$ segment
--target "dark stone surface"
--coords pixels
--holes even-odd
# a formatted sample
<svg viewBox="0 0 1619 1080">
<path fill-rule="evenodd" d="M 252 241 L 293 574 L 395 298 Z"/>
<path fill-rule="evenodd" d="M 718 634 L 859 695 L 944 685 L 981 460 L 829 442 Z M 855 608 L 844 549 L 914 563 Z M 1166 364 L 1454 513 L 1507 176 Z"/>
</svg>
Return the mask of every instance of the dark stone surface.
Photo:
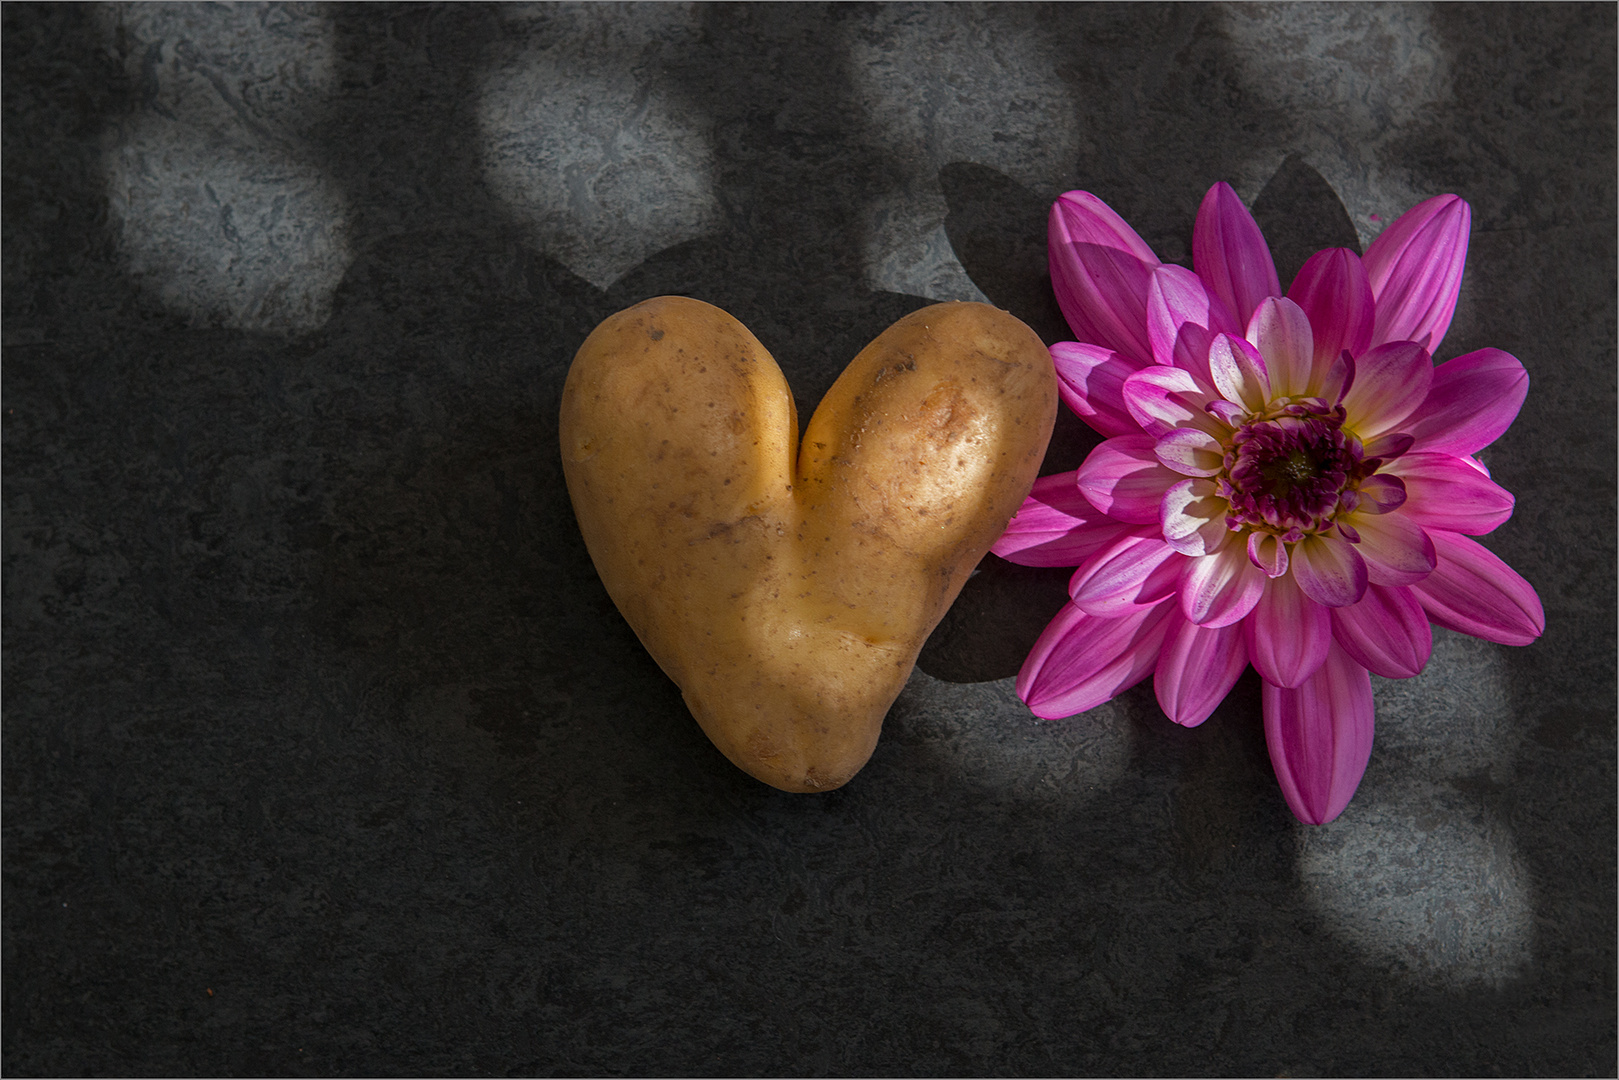
<svg viewBox="0 0 1619 1080">
<path fill-rule="evenodd" d="M 1615 10 L 1611 5 L 1390 7 L 132 8 L 7 4 L 4 16 L 4 795 L 3 1068 L 9 1074 L 1614 1074 L 1615 1069 Z M 1438 631 L 1433 663 L 1417 680 L 1377 683 L 1379 740 L 1360 794 L 1340 821 L 1312 831 L 1291 819 L 1269 771 L 1252 674 L 1203 727 L 1174 729 L 1144 686 L 1069 722 L 1030 719 L 1007 678 L 1063 596 L 1064 575 L 987 562 L 930 644 L 867 769 L 837 793 L 793 797 L 752 782 L 713 750 L 604 594 L 573 522 L 556 449 L 557 394 L 573 351 L 601 317 L 657 292 L 691 293 L 737 313 L 782 362 L 805 418 L 847 359 L 891 320 L 931 299 L 986 297 L 1061 338 L 1043 267 L 1044 208 L 1074 186 L 1104 197 L 1168 260 L 1187 262 L 1197 201 L 1216 179 L 1231 180 L 1275 241 L 1284 275 L 1317 246 L 1364 243 L 1420 198 L 1453 190 L 1475 208 L 1468 273 L 1443 358 L 1492 344 L 1523 359 L 1532 387 L 1521 418 L 1485 456 L 1519 510 L 1487 543 L 1539 588 L 1549 621 L 1541 642 L 1513 650 Z M 1065 416 L 1045 471 L 1073 468 L 1097 438 Z"/>
</svg>

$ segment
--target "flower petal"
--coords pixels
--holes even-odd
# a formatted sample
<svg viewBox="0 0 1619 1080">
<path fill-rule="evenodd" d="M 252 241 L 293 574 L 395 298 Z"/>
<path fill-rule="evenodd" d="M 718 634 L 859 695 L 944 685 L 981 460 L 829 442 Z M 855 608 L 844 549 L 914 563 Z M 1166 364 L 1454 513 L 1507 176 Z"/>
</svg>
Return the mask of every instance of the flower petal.
<svg viewBox="0 0 1619 1080">
<path fill-rule="evenodd" d="M 1432 621 L 1444 627 L 1500 644 L 1527 645 L 1544 633 L 1545 617 L 1541 602 L 1532 586 L 1490 551 L 1477 542 L 1453 532 L 1435 530 L 1430 534 L 1437 552 L 1437 564 L 1434 571 L 1411 589 Z"/>
<path fill-rule="evenodd" d="M 1415 450 L 1446 453 L 1460 457 L 1474 454 L 1504 433 L 1517 415 L 1527 394 L 1528 376 L 1518 359 L 1498 349 L 1481 349 L 1437 366 L 1427 397 L 1407 419 L 1402 429 L 1415 437 Z"/>
<path fill-rule="evenodd" d="M 1289 565 L 1289 558 L 1286 544 L 1277 536 L 1269 533 L 1254 532 L 1249 534 L 1247 549 L 1250 561 L 1270 578 L 1276 578 L 1286 573 Z"/>
<path fill-rule="evenodd" d="M 1382 232 L 1369 246 L 1363 259 L 1377 308 L 1372 343 L 1411 341 L 1435 353 L 1451 322 L 1459 293 L 1468 244 L 1471 215 L 1468 203 L 1451 193 L 1426 200 L 1409 210 Z"/>
<path fill-rule="evenodd" d="M 1154 436 L 1162 436 L 1180 427 L 1190 426 L 1212 433 L 1221 431 L 1221 422 L 1204 407 L 1215 396 L 1211 389 L 1199 383 L 1191 373 L 1177 367 L 1153 366 L 1135 372 L 1126 379 L 1123 388 L 1123 397 L 1130 414 L 1144 431 Z"/>
<path fill-rule="evenodd" d="M 1389 678 L 1409 678 L 1421 672 L 1429 658 L 1432 647 L 1432 630 L 1427 616 L 1409 589 L 1370 585 L 1360 603 L 1330 609 L 1334 640 L 1357 663 L 1374 673 Z"/>
<path fill-rule="evenodd" d="M 1264 591 L 1250 615 L 1243 623 L 1251 663 L 1267 682 L 1279 686 L 1296 687 L 1317 670 L 1325 660 L 1331 640 L 1330 610 L 1305 597 L 1290 574 L 1267 580 Z"/>
<path fill-rule="evenodd" d="M 1166 715 L 1174 722 L 1188 727 L 1200 725 L 1224 699 L 1247 665 L 1247 651 L 1242 626 L 1205 627 L 1180 619 L 1176 628 L 1167 634 L 1154 675 L 1155 694 Z"/>
<path fill-rule="evenodd" d="M 1244 339 L 1221 333 L 1211 343 L 1208 353 L 1208 365 L 1212 383 L 1226 400 L 1241 403 L 1251 410 L 1256 411 L 1264 407 L 1271 395 L 1270 380 L 1262 357 L 1254 346 Z"/>
<path fill-rule="evenodd" d="M 1346 424 L 1364 441 L 1394 429 L 1420 405 L 1428 393 L 1435 371 L 1431 356 L 1419 346 L 1409 342 L 1391 342 L 1371 349 L 1354 360 L 1354 380 L 1341 402 L 1346 411 Z"/>
<path fill-rule="evenodd" d="M 1091 504 L 1110 517 L 1135 524 L 1157 523 L 1162 495 L 1170 486 L 1184 478 L 1160 463 L 1154 452 L 1155 439 L 1148 435 L 1126 435 L 1108 439 L 1093 449 L 1076 473 L 1077 487 Z"/>
<path fill-rule="evenodd" d="M 1123 379 L 1141 367 L 1140 362 L 1102 346 L 1060 341 L 1049 348 L 1058 378 L 1060 395 L 1069 408 L 1095 430 L 1106 436 L 1138 433 L 1140 429 L 1125 407 L 1122 392 Z"/>
<path fill-rule="evenodd" d="M 1254 608 L 1265 589 L 1268 576 L 1251 562 L 1243 545 L 1231 543 L 1212 554 L 1192 559 L 1180 582 L 1181 613 L 1193 623 L 1211 627 L 1231 625 L 1245 618 Z"/>
<path fill-rule="evenodd" d="M 1368 672 L 1334 644 L 1321 668 L 1295 690 L 1265 684 L 1262 697 L 1267 743 L 1275 772 L 1288 805 L 1301 821 L 1321 825 L 1336 818 L 1349 803 L 1364 773 L 1373 743 L 1374 705 Z"/>
<path fill-rule="evenodd" d="M 1239 404 L 1221 398 L 1217 398 L 1210 401 L 1205 407 L 1205 411 L 1219 420 L 1229 430 L 1233 430 L 1245 422 L 1249 415 L 1247 410 Z"/>
<path fill-rule="evenodd" d="M 1433 569 L 1435 562 L 1435 549 L 1429 534 L 1401 509 L 1376 515 L 1363 512 L 1347 515 L 1347 520 L 1360 537 L 1355 547 L 1365 562 L 1369 583 L 1390 586 L 1409 586 L 1424 579 Z"/>
<path fill-rule="evenodd" d="M 1310 599 L 1326 607 L 1333 608 L 1355 603 L 1362 598 L 1368 583 L 1368 567 L 1353 544 L 1344 539 L 1326 534 L 1317 534 L 1305 538 L 1294 545 L 1290 554 L 1290 566 L 1300 588 Z"/>
<path fill-rule="evenodd" d="M 1126 535 L 1078 568 L 1070 580 L 1069 591 L 1072 601 L 1089 614 L 1108 617 L 1120 615 L 1133 608 L 1153 605 L 1174 593 L 1184 569 L 1184 558 L 1158 536 Z"/>
<path fill-rule="evenodd" d="M 1511 517 L 1515 501 L 1513 495 L 1462 459 L 1445 454 L 1412 452 L 1384 465 L 1384 473 L 1397 475 L 1404 483 L 1407 497 L 1405 514 L 1422 526 L 1475 535 L 1487 534 Z"/>
<path fill-rule="evenodd" d="M 1317 377 L 1324 377 L 1333 363 L 1346 350 L 1358 359 L 1370 344 L 1375 315 L 1374 301 L 1365 269 L 1357 255 L 1347 248 L 1333 248 L 1318 252 L 1307 260 L 1288 290 L 1287 297 L 1299 305 L 1307 315 L 1313 332 L 1314 350 L 1310 391 L 1317 387 Z"/>
<path fill-rule="evenodd" d="M 1050 269 L 1054 291 L 1063 314 L 1081 341 L 1105 346 L 1145 363 L 1153 357 L 1146 331 L 1146 292 L 1151 272 L 1160 262 L 1138 234 L 1101 200 L 1088 192 L 1074 191 L 1063 195 L 1054 203 L 1049 219 L 1048 242 Z"/>
<path fill-rule="evenodd" d="M 1232 534 L 1225 524 L 1229 503 L 1219 495 L 1215 481 L 1203 478 L 1191 478 L 1173 485 L 1165 492 L 1160 507 L 1160 518 L 1163 540 L 1185 556 L 1200 556 L 1211 554 L 1224 546 Z"/>
<path fill-rule="evenodd" d="M 1210 477 L 1219 473 L 1223 467 L 1224 449 L 1220 442 L 1207 432 L 1196 428 L 1178 428 L 1160 437 L 1155 444 L 1155 454 L 1161 462 L 1182 475 L 1197 477 Z"/>
<path fill-rule="evenodd" d="M 1018 564 L 1032 566 L 1076 566 L 1089 556 L 1113 543 L 1130 530 L 1141 528 L 1109 518 L 1089 503 L 1077 487 L 1075 471 L 1038 478 L 1031 491 L 1003 534 L 990 549 L 993 554 Z"/>
<path fill-rule="evenodd" d="M 1252 215 L 1228 184 L 1219 181 L 1208 191 L 1198 211 L 1193 236 L 1193 268 L 1209 288 L 1244 327 L 1263 299 L 1281 295 L 1279 280 L 1271 253 Z"/>
<path fill-rule="evenodd" d="M 1359 483 L 1357 491 L 1361 498 L 1359 512 L 1373 515 L 1391 512 L 1403 506 L 1408 500 L 1409 494 L 1402 478 L 1387 472 L 1381 472 L 1368 477 Z"/>
<path fill-rule="evenodd" d="M 1297 304 L 1284 297 L 1272 297 L 1262 301 L 1250 320 L 1244 337 L 1257 348 L 1265 363 L 1273 394 L 1277 396 L 1299 396 L 1306 393 L 1312 377 L 1314 350 L 1314 334 L 1309 318 Z"/>
<path fill-rule="evenodd" d="M 1401 432 L 1394 432 L 1381 435 L 1364 443 L 1364 452 L 1367 457 L 1374 457 L 1387 461 L 1400 457 L 1411 449 L 1415 440 L 1411 435 Z"/>
<path fill-rule="evenodd" d="M 1147 294 L 1147 327 L 1154 358 L 1157 364 L 1180 367 L 1206 378 L 1208 347 L 1215 333 L 1239 331 L 1239 327 L 1222 302 L 1208 294 L 1201 279 L 1191 271 L 1179 266 L 1164 264 L 1153 271 Z"/>
<path fill-rule="evenodd" d="M 1340 404 L 1353 385 L 1356 377 L 1356 363 L 1354 357 L 1347 351 L 1343 351 L 1329 367 L 1315 394 L 1331 404 Z"/>
<path fill-rule="evenodd" d="M 1071 603 L 1064 607 L 1041 635 L 1019 673 L 1015 684 L 1018 695 L 1038 717 L 1052 719 L 1070 716 L 1096 707 L 1144 678 L 1154 670 L 1174 606 L 1171 602 L 1133 610 L 1122 617 L 1110 619 L 1088 615 Z"/>
</svg>

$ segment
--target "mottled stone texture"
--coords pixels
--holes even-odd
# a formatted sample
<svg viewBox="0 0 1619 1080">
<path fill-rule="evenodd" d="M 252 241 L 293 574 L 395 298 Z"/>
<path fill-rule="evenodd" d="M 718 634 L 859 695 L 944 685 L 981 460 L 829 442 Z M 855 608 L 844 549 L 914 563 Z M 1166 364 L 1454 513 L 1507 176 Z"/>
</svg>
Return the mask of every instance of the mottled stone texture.
<svg viewBox="0 0 1619 1080">
<path fill-rule="evenodd" d="M 13 1074 L 1608 1074 L 1615 1066 L 1615 7 L 1586 6 L 484 8 L 8 6 L 3 7 L 4 1071 Z M 892 320 L 932 298 L 987 296 L 1056 341 L 1065 335 L 1044 274 L 1044 212 L 1057 192 L 1083 186 L 1112 203 L 1168 261 L 1186 261 L 1196 203 L 1215 180 L 1230 179 L 1275 243 L 1284 280 L 1316 246 L 1364 243 L 1415 201 L 1448 190 L 1475 208 L 1468 275 L 1442 358 L 1491 344 L 1520 356 L 1532 379 L 1522 417 L 1485 458 L 1519 509 L 1487 542 L 1540 589 L 1549 623 L 1541 642 L 1515 651 L 1440 632 L 1428 671 L 1407 683 L 1376 682 L 1380 735 L 1361 794 L 1339 822 L 1312 831 L 1291 819 L 1269 772 L 1252 675 L 1200 729 L 1173 728 L 1145 686 L 1069 722 L 1031 720 L 1007 678 L 1063 597 L 1065 575 L 987 561 L 932 641 L 867 770 L 835 794 L 788 796 L 751 781 L 713 751 L 602 591 L 572 519 L 555 447 L 558 392 L 571 355 L 597 320 L 650 294 L 687 292 L 732 310 L 776 353 L 806 416 L 849 357 Z M 1044 471 L 1074 468 L 1097 438 L 1065 415 Z"/>
</svg>

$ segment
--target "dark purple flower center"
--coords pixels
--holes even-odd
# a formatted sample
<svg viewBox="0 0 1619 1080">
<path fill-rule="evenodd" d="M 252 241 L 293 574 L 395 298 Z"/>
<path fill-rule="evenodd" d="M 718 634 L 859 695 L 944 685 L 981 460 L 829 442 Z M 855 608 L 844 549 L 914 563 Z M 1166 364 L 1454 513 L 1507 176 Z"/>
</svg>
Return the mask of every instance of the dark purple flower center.
<svg viewBox="0 0 1619 1080">
<path fill-rule="evenodd" d="M 1226 522 L 1231 529 L 1249 527 L 1278 534 L 1290 542 L 1330 527 L 1332 517 L 1341 509 L 1352 509 L 1359 499 L 1354 487 L 1379 464 L 1365 460 L 1360 440 L 1342 430 L 1345 409 L 1314 399 L 1290 404 L 1275 413 L 1247 422 L 1234 433 L 1224 458 L 1219 492 L 1230 504 Z"/>
</svg>

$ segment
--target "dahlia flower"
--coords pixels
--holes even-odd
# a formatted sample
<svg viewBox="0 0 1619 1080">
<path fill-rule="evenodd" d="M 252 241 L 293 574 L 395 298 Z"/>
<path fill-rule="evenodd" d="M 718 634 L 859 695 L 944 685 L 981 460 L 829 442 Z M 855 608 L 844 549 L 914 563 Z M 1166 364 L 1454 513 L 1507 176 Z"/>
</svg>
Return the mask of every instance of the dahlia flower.
<svg viewBox="0 0 1619 1080">
<path fill-rule="evenodd" d="M 1526 396 L 1528 376 L 1517 359 L 1497 349 L 1482 349 L 1436 366 L 1432 358 L 1455 310 L 1466 251 L 1471 209 L 1454 194 L 1428 199 L 1391 224 L 1361 256 L 1340 247 L 1312 255 L 1283 296 L 1270 251 L 1252 217 L 1229 186 L 1220 182 L 1205 195 L 1194 226 L 1192 270 L 1164 264 L 1121 218 L 1089 192 L 1065 193 L 1051 210 L 1049 239 L 1052 280 L 1062 311 L 1079 340 L 1051 347 L 1065 403 L 1106 438 L 1076 471 L 1042 478 L 993 550 L 1010 561 L 1043 566 L 1075 566 L 1068 602 L 1040 637 L 1017 678 L 1017 693 L 1038 717 L 1059 718 L 1091 709 L 1152 674 L 1158 701 L 1171 720 L 1190 727 L 1205 721 L 1250 663 L 1262 678 L 1264 725 L 1271 758 L 1287 804 L 1302 821 L 1321 824 L 1341 814 L 1364 773 L 1374 736 L 1371 673 L 1402 679 L 1421 672 L 1433 646 L 1430 623 L 1504 644 L 1528 644 L 1544 631 L 1544 613 L 1533 587 L 1472 537 L 1489 532 L 1510 517 L 1514 501 L 1474 455 L 1508 429 Z"/>
</svg>

